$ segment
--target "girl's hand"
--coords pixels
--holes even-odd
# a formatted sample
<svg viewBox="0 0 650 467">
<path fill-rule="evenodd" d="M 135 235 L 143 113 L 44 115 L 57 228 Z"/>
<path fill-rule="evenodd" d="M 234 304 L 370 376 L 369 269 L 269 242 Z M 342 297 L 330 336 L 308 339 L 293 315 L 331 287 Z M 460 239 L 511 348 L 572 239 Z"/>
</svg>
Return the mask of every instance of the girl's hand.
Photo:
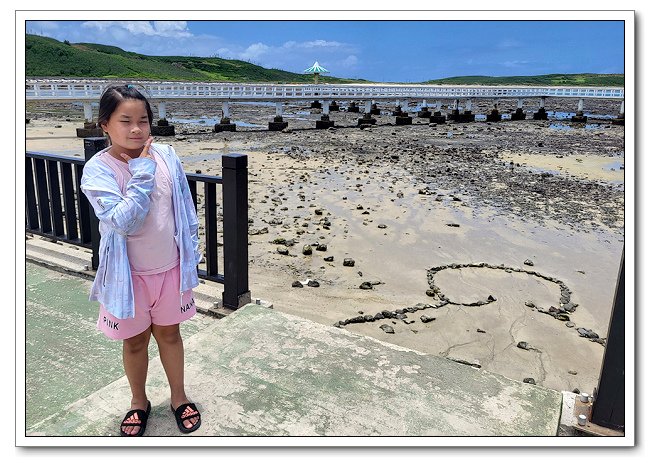
<svg viewBox="0 0 650 467">
<path fill-rule="evenodd" d="M 155 159 L 153 155 L 148 151 L 150 151 L 150 147 L 153 141 L 153 137 L 151 135 L 147 140 L 139 157 L 144 158 L 148 158 L 155 161 Z M 124 161 L 128 163 L 133 158 L 128 155 L 124 153 L 119 154 L 124 160 Z"/>
</svg>

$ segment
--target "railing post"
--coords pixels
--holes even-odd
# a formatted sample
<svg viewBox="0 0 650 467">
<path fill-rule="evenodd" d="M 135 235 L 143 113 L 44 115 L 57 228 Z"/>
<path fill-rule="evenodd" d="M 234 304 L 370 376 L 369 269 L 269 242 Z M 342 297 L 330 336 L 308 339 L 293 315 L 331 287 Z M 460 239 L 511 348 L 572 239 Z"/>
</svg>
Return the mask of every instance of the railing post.
<svg viewBox="0 0 650 467">
<path fill-rule="evenodd" d="M 247 156 L 239 154 L 222 155 L 223 215 L 224 234 L 223 232 L 224 278 L 223 306 L 232 309 L 237 309 L 251 301 L 251 295 L 248 282 L 248 191 Z"/>
<path fill-rule="evenodd" d="M 97 270 L 99 263 L 99 245 L 100 241 L 99 222 L 89 201 L 86 198 L 85 202 L 88 203 L 89 208 L 90 226 L 92 250 L 92 258 L 91 265 L 93 270 Z M 108 140 L 104 137 L 89 137 L 84 139 L 84 154 L 86 163 L 94 154 L 108 146 Z M 77 195 L 81 197 L 81 192 Z"/>
<path fill-rule="evenodd" d="M 624 430 L 625 424 L 625 311 L 624 307 L 625 283 L 624 252 L 623 251 L 619 272 L 619 276 L 612 311 L 598 386 L 595 392 L 592 410 L 591 422 L 597 425 L 617 430 Z"/>
</svg>

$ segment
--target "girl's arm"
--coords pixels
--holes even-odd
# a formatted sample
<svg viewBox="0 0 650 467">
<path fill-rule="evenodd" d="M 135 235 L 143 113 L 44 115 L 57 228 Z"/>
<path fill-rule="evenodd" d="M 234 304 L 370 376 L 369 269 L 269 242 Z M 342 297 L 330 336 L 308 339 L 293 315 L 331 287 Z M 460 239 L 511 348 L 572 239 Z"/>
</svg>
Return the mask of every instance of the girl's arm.
<svg viewBox="0 0 650 467">
<path fill-rule="evenodd" d="M 198 265 L 202 257 L 199 246 L 198 229 L 199 223 L 194 204 L 185 173 L 179 158 L 176 154 L 174 148 L 170 145 L 170 152 L 174 159 L 177 165 L 177 172 L 179 175 L 179 181 L 184 204 L 185 204 L 185 211 L 187 215 L 188 225 L 194 251 L 196 264 Z"/>
<path fill-rule="evenodd" d="M 123 196 L 116 180 L 112 174 L 106 170 L 102 170 L 98 163 L 85 167 L 81 182 L 81 189 L 89 200 L 99 220 L 105 222 L 122 235 L 129 235 L 137 232 L 142 225 L 150 207 L 150 195 L 154 187 L 154 178 L 156 163 L 148 158 L 137 158 L 128 161 L 132 177 L 126 186 L 126 192 Z"/>
</svg>

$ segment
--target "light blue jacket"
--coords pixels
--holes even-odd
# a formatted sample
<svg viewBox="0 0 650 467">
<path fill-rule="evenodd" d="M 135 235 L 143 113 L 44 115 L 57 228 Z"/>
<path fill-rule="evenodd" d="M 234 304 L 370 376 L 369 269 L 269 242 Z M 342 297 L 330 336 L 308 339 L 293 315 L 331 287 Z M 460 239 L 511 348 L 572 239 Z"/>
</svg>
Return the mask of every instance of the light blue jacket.
<svg viewBox="0 0 650 467">
<path fill-rule="evenodd" d="M 126 193 L 122 194 L 112 169 L 97 157 L 100 153 L 107 152 L 108 148 L 97 153 L 85 164 L 81 181 L 81 189 L 90 202 L 98 218 L 101 237 L 99 249 L 99 264 L 89 297 L 91 301 L 99 301 L 111 314 L 120 319 L 135 317 L 133 286 L 127 250 L 127 236 L 136 233 L 141 227 L 149 211 L 151 194 L 154 188 L 155 161 L 147 158 L 132 158 L 128 163 L 132 177 L 126 186 Z M 165 161 L 173 183 L 172 196 L 176 229 L 174 237 L 179 250 L 180 262 L 180 278 L 179 291 L 182 293 L 197 286 L 199 282 L 196 268 L 202 256 L 199 250 L 198 231 L 198 220 L 186 177 L 179 159 L 171 145 L 152 144 L 151 149 Z"/>
</svg>

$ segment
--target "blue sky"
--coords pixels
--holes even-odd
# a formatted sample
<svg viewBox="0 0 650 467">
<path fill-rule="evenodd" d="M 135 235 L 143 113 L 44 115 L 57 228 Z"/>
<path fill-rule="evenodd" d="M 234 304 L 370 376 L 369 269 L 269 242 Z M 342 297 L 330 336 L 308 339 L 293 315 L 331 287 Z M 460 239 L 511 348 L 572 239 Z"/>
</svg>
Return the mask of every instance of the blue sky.
<svg viewBox="0 0 650 467">
<path fill-rule="evenodd" d="M 333 76 L 391 82 L 417 82 L 439 78 L 467 75 L 507 76 L 558 73 L 624 73 L 624 25 L 623 21 L 299 21 L 140 21 L 26 21 L 27 32 L 75 42 L 89 42 L 114 45 L 126 50 L 151 55 L 187 55 L 243 59 L 265 67 L 301 72 L 318 60 Z"/>
</svg>

